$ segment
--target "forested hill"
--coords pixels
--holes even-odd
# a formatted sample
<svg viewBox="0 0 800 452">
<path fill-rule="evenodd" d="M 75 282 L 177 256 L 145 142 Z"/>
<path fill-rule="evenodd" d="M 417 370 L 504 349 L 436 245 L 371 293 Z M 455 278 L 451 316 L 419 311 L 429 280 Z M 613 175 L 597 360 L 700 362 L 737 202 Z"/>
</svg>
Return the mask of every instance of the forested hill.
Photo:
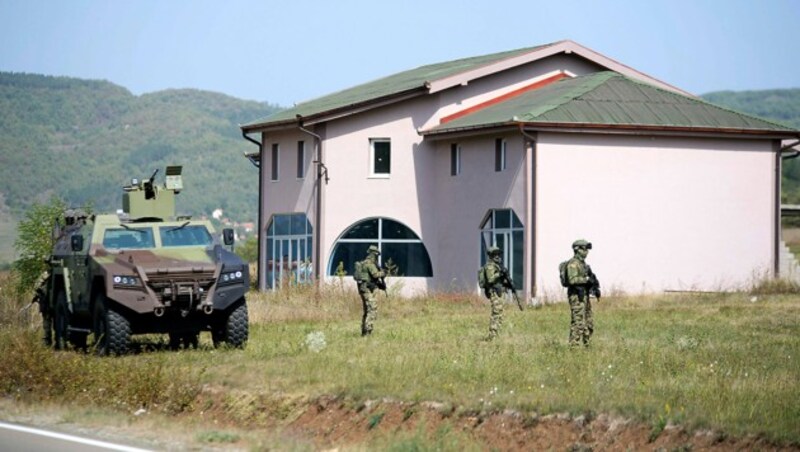
<svg viewBox="0 0 800 452">
<path fill-rule="evenodd" d="M 14 258 L 10 246 L 15 236 L 14 223 L 31 203 L 59 196 L 73 206 L 91 204 L 95 211 L 113 211 L 120 207 L 122 188 L 133 177 L 142 178 L 170 164 L 183 165 L 185 188 L 177 199 L 179 212 L 194 215 L 209 214 L 217 208 L 223 209 L 225 216 L 235 221 L 255 221 L 257 214 L 257 171 L 241 154 L 256 150 L 255 146 L 242 138 L 238 125 L 267 115 L 279 109 L 276 105 L 238 99 L 218 93 L 190 89 L 170 90 L 135 96 L 126 89 L 110 82 L 28 74 L 0 72 L 0 264 Z M 800 89 L 710 93 L 703 96 L 708 101 L 791 125 L 800 128 Z M 800 158 L 789 162 L 784 173 L 784 195 L 789 202 L 800 202 Z"/>
<path fill-rule="evenodd" d="M 709 93 L 702 96 L 707 101 L 739 111 L 755 115 L 763 118 L 776 120 L 787 125 L 800 129 L 800 89 L 778 89 L 776 90 L 744 91 L 737 92 L 729 91 L 722 91 Z M 795 204 L 800 204 L 800 158 L 785 161 L 783 171 L 783 179 L 782 194 L 783 202 Z"/>
<path fill-rule="evenodd" d="M 55 194 L 74 206 L 90 203 L 96 211 L 113 211 L 120 207 L 122 188 L 133 177 L 149 177 L 156 168 L 162 178 L 166 164 L 182 165 L 185 187 L 177 199 L 178 212 L 195 215 L 209 214 L 216 208 L 223 208 L 225 216 L 237 221 L 254 221 L 257 216 L 257 170 L 242 156 L 243 152 L 254 152 L 256 147 L 242 138 L 238 124 L 262 117 L 278 109 L 275 105 L 243 100 L 216 93 L 189 89 L 169 90 L 135 96 L 126 89 L 109 82 L 28 74 L 0 72 L 0 211 L 17 216 L 34 202 L 46 200 Z"/>
</svg>

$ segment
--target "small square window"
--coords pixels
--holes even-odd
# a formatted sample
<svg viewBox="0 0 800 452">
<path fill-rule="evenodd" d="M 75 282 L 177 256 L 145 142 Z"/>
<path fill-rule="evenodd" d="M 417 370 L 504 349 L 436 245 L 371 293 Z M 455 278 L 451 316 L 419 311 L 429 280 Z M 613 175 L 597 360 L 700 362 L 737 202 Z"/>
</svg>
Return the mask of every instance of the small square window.
<svg viewBox="0 0 800 452">
<path fill-rule="evenodd" d="M 499 138 L 495 140 L 495 171 L 498 172 L 503 171 L 507 168 L 506 153 L 506 140 Z"/>
<path fill-rule="evenodd" d="M 297 141 L 297 178 L 302 180 L 305 176 L 306 161 L 305 160 L 305 141 Z"/>
<path fill-rule="evenodd" d="M 370 177 L 388 177 L 391 172 L 391 143 L 389 139 L 370 139 Z"/>
<path fill-rule="evenodd" d="M 273 143 L 271 150 L 271 181 L 279 181 L 279 143 Z"/>
<path fill-rule="evenodd" d="M 450 157 L 450 170 L 451 176 L 458 176 L 461 172 L 461 149 L 460 145 L 455 143 L 451 144 Z"/>
</svg>

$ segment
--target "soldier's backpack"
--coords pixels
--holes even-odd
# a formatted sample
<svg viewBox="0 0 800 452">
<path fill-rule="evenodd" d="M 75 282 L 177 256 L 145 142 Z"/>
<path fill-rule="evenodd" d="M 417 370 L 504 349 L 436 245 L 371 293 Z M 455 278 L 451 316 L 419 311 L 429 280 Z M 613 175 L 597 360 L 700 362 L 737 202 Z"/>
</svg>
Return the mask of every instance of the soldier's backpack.
<svg viewBox="0 0 800 452">
<path fill-rule="evenodd" d="M 564 261 L 559 264 L 559 270 L 560 280 L 562 287 L 569 287 L 567 271 L 567 266 L 568 264 L 571 259 L 570 260 Z"/>
<path fill-rule="evenodd" d="M 478 271 L 478 277 L 479 287 L 482 289 L 486 289 L 488 285 L 486 276 L 485 271 L 485 267 L 481 267 Z"/>
<path fill-rule="evenodd" d="M 365 273 L 364 268 L 363 261 L 356 261 L 355 263 L 353 276 L 357 284 L 367 281 L 369 278 Z"/>
</svg>

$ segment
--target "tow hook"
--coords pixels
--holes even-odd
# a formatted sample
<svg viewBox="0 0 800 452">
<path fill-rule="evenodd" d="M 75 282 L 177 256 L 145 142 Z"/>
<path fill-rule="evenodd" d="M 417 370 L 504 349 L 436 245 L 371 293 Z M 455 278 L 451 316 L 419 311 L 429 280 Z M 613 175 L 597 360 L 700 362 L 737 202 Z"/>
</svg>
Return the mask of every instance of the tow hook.
<svg viewBox="0 0 800 452">
<path fill-rule="evenodd" d="M 156 307 L 154 310 L 154 315 L 157 317 L 161 317 L 163 316 L 165 311 L 164 308 L 165 307 Z"/>
<path fill-rule="evenodd" d="M 202 309 L 205 314 L 209 315 L 213 313 L 213 306 L 209 304 L 205 304 Z"/>
</svg>

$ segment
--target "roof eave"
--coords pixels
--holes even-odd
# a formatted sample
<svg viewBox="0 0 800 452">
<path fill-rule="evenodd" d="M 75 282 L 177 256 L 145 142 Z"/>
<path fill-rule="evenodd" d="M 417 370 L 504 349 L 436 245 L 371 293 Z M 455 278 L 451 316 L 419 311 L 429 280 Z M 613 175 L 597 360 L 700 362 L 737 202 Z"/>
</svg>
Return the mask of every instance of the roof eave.
<svg viewBox="0 0 800 452">
<path fill-rule="evenodd" d="M 304 125 L 311 125 L 325 122 L 356 114 L 416 97 L 420 96 L 429 92 L 427 83 L 416 87 L 388 95 L 327 110 L 304 116 L 299 114 L 293 119 L 289 119 L 272 122 L 263 122 L 243 125 L 239 127 L 246 133 L 275 131 L 284 130 L 296 127 L 300 123 Z"/>
<path fill-rule="evenodd" d="M 522 128 L 527 131 L 536 132 L 579 133 L 598 133 L 602 134 L 655 135 L 721 137 L 754 138 L 761 139 L 783 139 L 800 138 L 800 131 L 782 130 L 721 128 L 704 127 L 666 126 L 607 124 L 588 124 L 508 121 L 489 124 L 435 130 L 421 131 L 420 135 L 436 140 L 455 136 L 474 135 L 479 135 L 512 127 Z"/>
</svg>

